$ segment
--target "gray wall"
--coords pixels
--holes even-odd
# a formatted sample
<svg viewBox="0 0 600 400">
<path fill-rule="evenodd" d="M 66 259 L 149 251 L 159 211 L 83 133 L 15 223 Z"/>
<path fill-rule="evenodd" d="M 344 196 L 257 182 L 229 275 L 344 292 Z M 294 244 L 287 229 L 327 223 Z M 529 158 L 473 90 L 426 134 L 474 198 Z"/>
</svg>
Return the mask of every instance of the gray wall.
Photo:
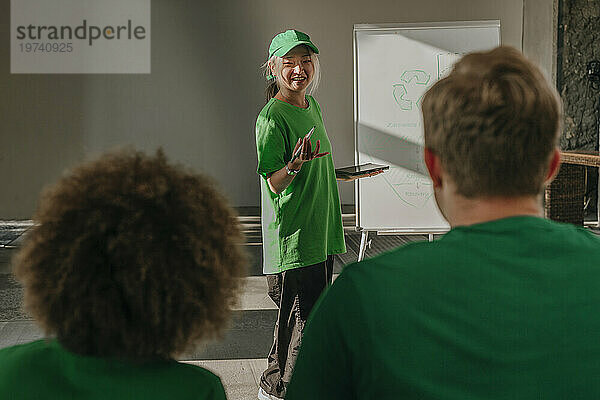
<svg viewBox="0 0 600 400">
<path fill-rule="evenodd" d="M 539 65 L 548 78 L 555 82 L 556 80 L 556 60 L 557 38 L 558 4 L 558 0 L 523 0 L 523 42 L 522 46 L 523 53 Z"/>
<path fill-rule="evenodd" d="M 560 140 L 561 149 L 569 150 L 598 150 L 600 130 L 600 91 L 593 90 L 587 76 L 587 62 L 594 60 L 600 60 L 600 2 L 596 0 L 560 0 L 560 13 L 557 20 L 559 24 L 558 56 L 557 81 L 564 107 L 563 130 Z M 596 220 L 598 216 L 598 168 L 587 168 L 586 190 L 584 211 L 587 220 Z"/>
<path fill-rule="evenodd" d="M 214 2 L 179 0 L 152 0 L 152 74 L 145 75 L 11 75 L 9 57 L 10 0 L 0 0 L 0 38 L 0 143 L 0 168 L 3 174 L 0 196 L 0 219 L 29 218 L 35 207 L 39 191 L 45 184 L 55 181 L 66 168 L 103 150 L 128 143 L 149 151 L 161 145 L 170 157 L 216 178 L 234 206 L 259 206 L 259 188 L 255 168 L 254 120 L 263 104 L 264 81 L 258 67 L 265 61 L 267 45 L 274 34 L 290 27 L 308 32 L 320 48 L 324 79 L 316 96 L 323 108 L 326 126 L 333 145 L 336 166 L 353 164 L 353 97 L 352 28 L 355 23 L 386 23 L 497 19 L 501 20 L 503 43 L 521 48 L 523 38 L 524 0 L 422 0 L 417 3 L 405 0 L 366 1 L 358 0 L 303 1 L 245 0 Z M 342 203 L 353 204 L 353 184 L 340 184 Z M 548 32 L 544 27 L 540 33 L 533 32 L 527 40 L 536 40 Z M 548 62 L 542 55 L 539 62 Z"/>
</svg>

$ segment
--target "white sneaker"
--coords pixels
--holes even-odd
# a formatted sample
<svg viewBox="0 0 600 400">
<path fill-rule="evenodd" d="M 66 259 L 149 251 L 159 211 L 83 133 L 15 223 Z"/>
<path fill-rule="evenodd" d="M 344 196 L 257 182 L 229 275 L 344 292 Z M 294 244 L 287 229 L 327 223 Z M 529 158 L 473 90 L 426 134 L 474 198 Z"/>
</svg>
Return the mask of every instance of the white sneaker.
<svg viewBox="0 0 600 400">
<path fill-rule="evenodd" d="M 259 387 L 258 395 L 258 399 L 261 400 L 284 400 L 284 399 L 270 394 L 265 391 L 264 390 L 262 387 Z"/>
</svg>

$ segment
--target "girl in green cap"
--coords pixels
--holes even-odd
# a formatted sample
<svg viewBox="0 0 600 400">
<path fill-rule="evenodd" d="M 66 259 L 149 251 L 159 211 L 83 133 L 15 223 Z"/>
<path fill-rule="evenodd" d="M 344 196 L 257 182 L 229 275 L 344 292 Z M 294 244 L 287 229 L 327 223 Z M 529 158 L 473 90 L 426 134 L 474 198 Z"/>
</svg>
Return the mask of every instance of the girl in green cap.
<svg viewBox="0 0 600 400">
<path fill-rule="evenodd" d="M 306 34 L 295 30 L 289 30 L 275 36 L 270 44 L 268 61 L 264 64 L 268 81 L 267 94 L 268 101 L 258 116 L 256 123 L 256 137 L 258 160 L 257 172 L 261 177 L 261 202 L 263 241 L 263 272 L 267 275 L 269 294 L 279 309 L 273 344 L 268 359 L 268 367 L 261 377 L 259 399 L 284 399 L 286 385 L 290 380 L 305 323 L 312 308 L 322 291 L 331 284 L 334 254 L 345 253 L 345 247 L 339 198 L 330 143 L 323 122 L 320 105 L 310 94 L 317 88 L 319 77 L 318 49 Z"/>
</svg>

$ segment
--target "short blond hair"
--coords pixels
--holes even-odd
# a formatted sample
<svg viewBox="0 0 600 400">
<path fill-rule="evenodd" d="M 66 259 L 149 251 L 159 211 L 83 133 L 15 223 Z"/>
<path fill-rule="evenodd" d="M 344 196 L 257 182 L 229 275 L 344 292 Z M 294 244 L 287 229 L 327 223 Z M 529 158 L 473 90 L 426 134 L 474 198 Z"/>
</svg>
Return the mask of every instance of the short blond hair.
<svg viewBox="0 0 600 400">
<path fill-rule="evenodd" d="M 439 156 L 443 167 L 456 183 L 458 193 L 468 198 L 492 196 L 514 197 L 539 194 L 543 189 L 549 160 L 558 142 L 562 109 L 558 94 L 545 78 L 540 70 L 517 50 L 505 45 L 490 51 L 468 54 L 458 61 L 449 75 L 439 81 L 426 92 L 422 103 L 425 137 L 425 146 Z"/>
</svg>

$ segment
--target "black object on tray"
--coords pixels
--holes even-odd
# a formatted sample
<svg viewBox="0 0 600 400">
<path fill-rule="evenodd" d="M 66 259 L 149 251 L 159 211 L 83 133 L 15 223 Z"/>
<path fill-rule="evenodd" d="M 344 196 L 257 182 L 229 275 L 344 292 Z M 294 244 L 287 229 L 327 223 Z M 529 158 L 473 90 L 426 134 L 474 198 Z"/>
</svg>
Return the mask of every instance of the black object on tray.
<svg viewBox="0 0 600 400">
<path fill-rule="evenodd" d="M 356 166 L 352 166 L 335 169 L 337 179 L 338 178 L 348 178 L 367 174 L 375 172 L 389 169 L 389 166 L 385 165 L 376 164 L 370 163 L 358 165 Z"/>
</svg>

